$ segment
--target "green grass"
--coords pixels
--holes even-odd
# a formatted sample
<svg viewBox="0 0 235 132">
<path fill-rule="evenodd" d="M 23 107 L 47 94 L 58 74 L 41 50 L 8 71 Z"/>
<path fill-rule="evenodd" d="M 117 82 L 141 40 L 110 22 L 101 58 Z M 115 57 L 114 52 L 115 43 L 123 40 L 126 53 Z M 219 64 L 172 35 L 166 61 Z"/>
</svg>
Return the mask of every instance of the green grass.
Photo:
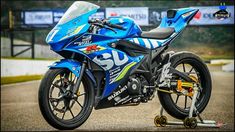
<svg viewBox="0 0 235 132">
<path fill-rule="evenodd" d="M 1 77 L 1 85 L 6 84 L 16 83 L 30 81 L 34 80 L 38 80 L 42 79 L 42 76 L 44 75 L 24 75 L 26 76 L 21 76 L 7 77 Z"/>
</svg>

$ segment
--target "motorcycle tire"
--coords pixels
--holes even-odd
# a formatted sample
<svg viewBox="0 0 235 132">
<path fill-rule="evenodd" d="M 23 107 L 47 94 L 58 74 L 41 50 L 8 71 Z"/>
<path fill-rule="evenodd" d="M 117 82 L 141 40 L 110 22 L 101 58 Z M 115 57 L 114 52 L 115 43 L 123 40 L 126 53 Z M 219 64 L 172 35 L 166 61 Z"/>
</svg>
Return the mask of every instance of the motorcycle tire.
<svg viewBox="0 0 235 132">
<path fill-rule="evenodd" d="M 201 80 L 202 92 L 199 99 L 196 103 L 195 105 L 197 109 L 197 110 L 200 114 L 206 107 L 209 101 L 211 94 L 212 86 L 212 82 L 211 78 L 210 73 L 205 63 L 196 55 L 192 53 L 188 52 L 180 52 L 173 55 L 170 60 L 171 64 L 172 67 L 176 68 L 178 64 L 186 63 L 190 64 L 192 67 L 196 68 L 196 69 L 200 75 Z M 189 116 L 189 110 L 187 109 L 183 109 L 177 106 L 173 100 L 171 96 L 171 94 L 159 91 L 158 93 L 158 97 L 160 102 L 162 106 L 168 114 L 178 119 L 184 119 Z M 196 115 L 195 110 L 193 113 L 194 118 Z"/>
<path fill-rule="evenodd" d="M 80 126 L 87 120 L 91 113 L 93 108 L 94 98 L 94 89 L 93 85 L 88 76 L 84 73 L 82 79 L 82 83 L 84 87 L 84 90 L 86 95 L 84 101 L 84 105 L 81 109 L 77 116 L 76 116 L 72 119 L 64 120 L 59 118 L 54 114 L 50 105 L 51 105 L 49 101 L 49 92 L 51 85 L 56 77 L 58 75 L 63 72 L 70 72 L 69 70 L 65 69 L 49 69 L 42 80 L 39 88 L 38 97 L 39 104 L 40 110 L 43 116 L 48 123 L 52 126 L 57 129 L 64 130 L 69 130 L 74 129 Z M 72 109 L 70 108 L 69 108 L 70 110 Z"/>
</svg>

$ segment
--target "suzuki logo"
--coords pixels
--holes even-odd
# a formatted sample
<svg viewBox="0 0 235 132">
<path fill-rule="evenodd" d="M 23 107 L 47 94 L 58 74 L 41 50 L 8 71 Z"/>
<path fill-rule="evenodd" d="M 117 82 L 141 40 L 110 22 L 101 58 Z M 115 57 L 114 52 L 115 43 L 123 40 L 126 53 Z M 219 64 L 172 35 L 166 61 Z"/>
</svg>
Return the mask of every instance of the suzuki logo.
<svg viewBox="0 0 235 132">
<path fill-rule="evenodd" d="M 124 64 L 128 61 L 128 57 L 124 54 L 123 59 L 120 59 L 119 55 L 117 51 L 112 51 L 112 54 L 108 53 L 104 53 L 100 56 L 102 57 L 98 57 L 96 56 L 93 60 L 93 61 L 100 65 L 106 70 L 110 70 L 114 65 L 119 66 L 123 65 Z"/>
</svg>

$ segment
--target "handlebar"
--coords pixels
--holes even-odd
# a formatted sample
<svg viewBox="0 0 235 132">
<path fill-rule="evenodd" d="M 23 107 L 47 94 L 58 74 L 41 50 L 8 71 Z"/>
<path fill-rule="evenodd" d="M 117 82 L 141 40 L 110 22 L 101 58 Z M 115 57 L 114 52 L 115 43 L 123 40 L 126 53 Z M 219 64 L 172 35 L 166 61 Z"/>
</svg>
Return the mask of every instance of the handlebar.
<svg viewBox="0 0 235 132">
<path fill-rule="evenodd" d="M 103 21 L 96 19 L 91 20 L 87 21 L 90 23 L 97 23 L 95 24 L 99 23 L 100 24 L 109 26 L 109 27 L 118 29 L 123 30 L 127 30 L 125 28 L 120 25 L 116 24 L 112 24 L 107 21 L 108 20 L 103 20 Z M 107 28 L 105 26 L 102 27 Z"/>
<path fill-rule="evenodd" d="M 96 23 L 96 22 L 100 23 L 101 21 L 97 19 L 92 19 L 87 21 L 89 22 L 87 23 Z"/>
<path fill-rule="evenodd" d="M 127 30 L 125 28 L 120 25 L 108 23 L 107 21 L 106 25 L 110 26 L 108 27 L 116 28 L 122 30 Z"/>
<path fill-rule="evenodd" d="M 93 25 L 95 25 L 99 27 L 108 29 L 116 33 L 117 33 L 113 28 L 109 27 L 106 26 L 99 23 L 93 23 Z"/>
</svg>

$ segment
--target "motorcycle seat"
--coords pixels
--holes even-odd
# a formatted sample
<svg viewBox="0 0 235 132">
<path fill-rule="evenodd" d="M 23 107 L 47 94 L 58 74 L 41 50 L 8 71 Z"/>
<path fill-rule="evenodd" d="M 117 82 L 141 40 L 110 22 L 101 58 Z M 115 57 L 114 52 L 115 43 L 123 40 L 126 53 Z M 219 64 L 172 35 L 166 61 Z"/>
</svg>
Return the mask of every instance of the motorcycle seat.
<svg viewBox="0 0 235 132">
<path fill-rule="evenodd" d="M 165 39 L 169 37 L 175 32 L 175 29 L 171 27 L 166 27 L 168 28 L 156 28 L 151 30 L 147 32 L 142 32 L 141 37 L 145 38 L 160 39 Z"/>
</svg>

